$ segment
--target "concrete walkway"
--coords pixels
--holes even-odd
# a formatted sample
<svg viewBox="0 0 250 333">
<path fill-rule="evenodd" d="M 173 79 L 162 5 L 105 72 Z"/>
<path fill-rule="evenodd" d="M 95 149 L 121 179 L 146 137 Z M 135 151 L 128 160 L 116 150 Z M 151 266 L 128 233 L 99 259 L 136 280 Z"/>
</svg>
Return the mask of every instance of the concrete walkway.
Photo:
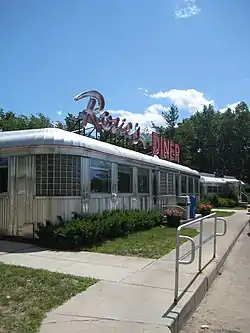
<svg viewBox="0 0 250 333">
<path fill-rule="evenodd" d="M 31 245 L 4 241 L 0 241 L 0 261 L 5 263 L 35 268 L 36 269 L 46 269 L 50 271 L 79 276 L 96 278 L 102 280 L 114 282 L 118 282 L 149 264 L 155 260 L 149 259 L 102 254 L 86 252 L 73 252 L 53 251 L 47 250 Z"/>
<path fill-rule="evenodd" d="M 214 208 L 213 207 L 212 212 L 216 211 L 227 212 L 242 212 L 242 211 L 246 213 L 247 212 L 247 208 L 242 207 L 242 209 L 235 209 L 231 208 L 233 209 L 227 208 L 222 209 L 220 208 Z"/>
<path fill-rule="evenodd" d="M 115 332 L 148 333 L 157 333 L 170 332 L 169 326 L 173 332 L 178 332 L 184 320 L 197 306 L 215 277 L 218 270 L 223 263 L 233 243 L 246 224 L 249 218 L 244 211 L 238 211 L 233 215 L 227 218 L 228 226 L 227 236 L 218 237 L 217 248 L 217 259 L 207 267 L 191 286 L 180 301 L 177 306 L 168 311 L 173 304 L 174 286 L 175 250 L 157 260 L 114 256 L 82 252 L 76 253 L 46 251 L 24 245 L 19 250 L 17 244 L 11 243 L 18 248 L 10 254 L 0 247 L 0 261 L 37 268 L 45 268 L 49 270 L 83 276 L 90 276 L 103 280 L 91 287 L 85 292 L 74 297 L 63 305 L 48 314 L 41 327 L 41 333 L 50 333 L 58 331 L 62 333 L 98 332 L 107 333 Z M 180 292 L 184 290 L 197 273 L 198 257 L 198 251 L 195 260 L 191 265 L 182 265 L 180 269 Z M 204 245 L 202 261 L 204 265 L 212 256 L 213 242 L 211 241 Z M 213 219 L 207 219 L 204 223 L 204 237 L 210 236 L 213 229 Z M 191 244 L 185 243 L 181 248 L 181 255 L 189 250 Z M 219 222 L 218 229 L 222 228 L 222 223 Z M 4 246 L 9 247 L 7 243 L 0 242 Z M 194 240 L 198 243 L 199 237 Z"/>
</svg>

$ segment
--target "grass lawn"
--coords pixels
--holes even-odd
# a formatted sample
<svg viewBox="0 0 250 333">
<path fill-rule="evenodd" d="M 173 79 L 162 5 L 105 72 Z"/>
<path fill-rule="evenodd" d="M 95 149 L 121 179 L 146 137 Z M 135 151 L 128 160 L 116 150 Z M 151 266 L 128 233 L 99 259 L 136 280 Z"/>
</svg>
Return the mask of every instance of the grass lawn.
<svg viewBox="0 0 250 333">
<path fill-rule="evenodd" d="M 152 229 L 132 234 L 127 237 L 123 238 L 119 238 L 106 242 L 100 246 L 96 246 L 90 249 L 91 252 L 114 254 L 115 255 L 133 256 L 157 259 L 168 253 L 175 248 L 176 242 L 176 228 L 161 227 L 157 227 Z M 199 233 L 194 229 L 188 228 L 183 230 L 182 235 L 194 237 Z"/>
<path fill-rule="evenodd" d="M 213 210 L 212 213 L 215 213 L 216 211 L 217 217 L 227 217 L 232 215 L 236 212 L 231 211 L 227 211 Z"/>
<path fill-rule="evenodd" d="M 62 304 L 73 296 L 85 290 L 91 285 L 97 281 L 89 278 L 80 278 L 62 274 L 49 272 L 44 270 L 37 270 L 30 268 L 25 268 L 17 266 L 13 266 L 0 263 L 0 333 L 30 333 L 39 332 L 39 328 L 47 312 L 53 308 L 57 307 Z"/>
</svg>

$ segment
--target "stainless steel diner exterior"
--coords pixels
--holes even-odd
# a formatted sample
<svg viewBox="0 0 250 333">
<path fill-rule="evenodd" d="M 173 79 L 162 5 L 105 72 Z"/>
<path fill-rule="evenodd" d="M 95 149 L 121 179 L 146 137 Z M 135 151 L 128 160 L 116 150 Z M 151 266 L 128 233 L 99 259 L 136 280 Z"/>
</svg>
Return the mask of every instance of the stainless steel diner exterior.
<svg viewBox="0 0 250 333">
<path fill-rule="evenodd" d="M 213 174 L 204 173 L 200 173 L 201 193 L 203 195 L 212 195 L 216 194 L 221 195 L 228 192 L 228 191 L 232 190 L 237 194 L 239 202 L 243 202 L 248 200 L 245 190 L 246 185 L 243 181 L 239 180 L 232 176 L 223 175 L 225 176 L 223 177 L 217 177 Z"/>
<path fill-rule="evenodd" d="M 200 175 L 197 171 L 181 165 L 119 147 L 77 134 L 56 128 L 41 129 L 5 132 L 0 132 L 0 235 L 21 235 L 31 234 L 33 223 L 48 220 L 55 223 L 58 215 L 65 219 L 70 219 L 73 212 L 100 212 L 105 210 L 122 209 L 157 210 L 161 209 L 163 205 L 176 205 L 180 198 L 189 194 L 194 194 L 199 198 L 200 182 Z"/>
</svg>

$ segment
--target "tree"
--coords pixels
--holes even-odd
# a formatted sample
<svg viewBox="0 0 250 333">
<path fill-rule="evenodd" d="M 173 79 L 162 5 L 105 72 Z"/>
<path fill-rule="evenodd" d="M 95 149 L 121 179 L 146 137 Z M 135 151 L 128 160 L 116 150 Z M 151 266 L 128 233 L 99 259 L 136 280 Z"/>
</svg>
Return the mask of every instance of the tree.
<svg viewBox="0 0 250 333">
<path fill-rule="evenodd" d="M 157 126 L 152 123 L 153 128 L 158 134 L 179 144 L 181 148 L 180 163 L 200 171 L 214 173 L 221 176 L 225 174 L 231 175 L 250 184 L 250 112 L 246 103 L 240 102 L 234 110 L 228 109 L 223 113 L 216 111 L 212 105 L 204 106 L 202 111 L 198 111 L 189 118 L 184 119 L 178 123 L 179 112 L 177 107 L 173 105 L 167 111 L 162 114 L 165 126 Z M 0 130 L 5 131 L 29 129 L 55 127 L 69 131 L 78 130 L 77 117 L 69 112 L 64 122 L 58 122 L 54 125 L 50 118 L 42 114 L 26 116 L 17 114 L 11 111 L 7 112 L 0 108 Z M 152 154 L 151 129 L 146 129 L 140 133 L 144 138 L 146 143 L 146 147 L 140 142 L 135 145 L 129 140 L 117 135 L 102 131 L 96 138 L 102 141 L 150 155 Z"/>
<path fill-rule="evenodd" d="M 201 168 L 204 172 L 212 172 L 217 166 L 218 160 L 217 162 L 218 150 L 219 134 L 220 114 L 215 111 L 213 105 L 204 106 L 202 112 L 198 112 L 189 119 L 193 122 L 195 135 L 193 145 L 194 151 L 196 152 L 195 157 L 193 160 L 193 166 L 197 168 Z"/>
<path fill-rule="evenodd" d="M 179 113 L 178 108 L 174 105 L 172 104 L 168 110 L 162 112 L 162 116 L 166 124 L 165 126 L 158 126 L 153 123 L 155 122 L 152 122 L 152 126 L 155 131 L 160 135 L 167 138 L 172 139 L 174 138 L 175 133 L 179 117 Z"/>
<path fill-rule="evenodd" d="M 53 123 L 51 121 L 49 117 L 47 117 L 40 113 L 37 116 L 33 115 L 30 116 L 18 115 L 13 112 L 6 112 L 2 109 L 0 109 L 0 129 L 3 131 L 23 130 L 27 129 L 44 128 L 48 128 L 53 127 Z"/>
<path fill-rule="evenodd" d="M 68 113 L 68 114 L 65 119 L 65 127 L 64 129 L 68 131 L 73 131 L 78 129 L 79 127 L 78 122 L 79 124 L 78 117 L 73 115 L 74 114 Z"/>
<path fill-rule="evenodd" d="M 176 141 L 180 146 L 181 150 L 180 159 L 180 163 L 188 166 L 192 167 L 196 164 L 197 160 L 197 155 L 199 151 L 199 145 L 195 144 L 196 136 L 194 124 L 191 119 L 185 119 L 180 123 L 179 122 L 178 127 L 176 131 L 174 141 Z"/>
</svg>

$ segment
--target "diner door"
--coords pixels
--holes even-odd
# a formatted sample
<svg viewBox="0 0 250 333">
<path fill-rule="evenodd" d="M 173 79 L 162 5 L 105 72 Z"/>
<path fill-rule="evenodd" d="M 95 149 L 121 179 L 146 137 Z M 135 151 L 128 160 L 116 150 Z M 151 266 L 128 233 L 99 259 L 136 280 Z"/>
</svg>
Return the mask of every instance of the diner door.
<svg viewBox="0 0 250 333">
<path fill-rule="evenodd" d="M 159 199 L 158 189 L 159 185 L 158 186 L 159 182 L 159 172 L 154 170 L 153 169 L 152 176 L 152 187 L 153 203 L 153 207 L 156 209 L 158 209 Z"/>
</svg>

